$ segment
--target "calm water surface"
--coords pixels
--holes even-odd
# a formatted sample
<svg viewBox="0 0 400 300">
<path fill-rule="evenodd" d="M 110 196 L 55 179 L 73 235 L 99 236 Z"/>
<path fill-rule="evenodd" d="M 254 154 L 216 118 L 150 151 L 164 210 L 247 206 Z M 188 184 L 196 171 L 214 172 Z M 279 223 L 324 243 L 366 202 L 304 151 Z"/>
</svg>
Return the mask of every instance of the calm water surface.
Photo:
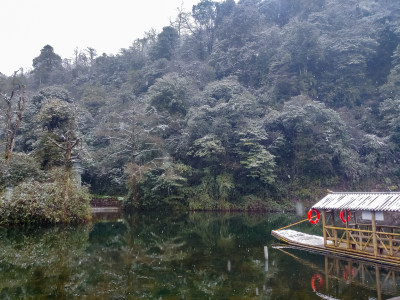
<svg viewBox="0 0 400 300">
<path fill-rule="evenodd" d="M 74 227 L 33 228 L 25 229 L 0 229 L 0 299 L 389 299 L 400 295 L 400 271 L 353 261 L 348 261 L 298 250 L 274 247 L 280 244 L 269 234 L 272 230 L 302 219 L 298 216 L 287 214 L 244 214 L 194 213 L 180 214 L 141 213 L 128 216 L 116 216 L 106 219 L 99 219 L 89 225 Z M 306 223 L 296 227 L 302 231 L 319 232 L 320 228 Z M 266 260 L 265 245 L 269 256 Z"/>
</svg>

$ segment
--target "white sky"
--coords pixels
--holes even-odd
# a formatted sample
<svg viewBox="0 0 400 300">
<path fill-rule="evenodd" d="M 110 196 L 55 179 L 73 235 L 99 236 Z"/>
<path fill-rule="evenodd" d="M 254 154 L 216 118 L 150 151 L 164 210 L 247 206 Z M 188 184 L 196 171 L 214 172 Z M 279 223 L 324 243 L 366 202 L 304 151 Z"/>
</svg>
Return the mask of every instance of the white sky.
<svg viewBox="0 0 400 300">
<path fill-rule="evenodd" d="M 163 27 L 169 25 L 169 19 L 175 19 L 182 0 L 0 0 L 0 72 L 6 75 L 10 75 L 21 67 L 27 70 L 32 68 L 32 60 L 40 54 L 40 50 L 47 44 L 51 45 L 56 53 L 63 58 L 72 58 L 74 50 L 77 46 L 81 50 L 91 47 L 96 49 L 98 55 L 105 54 L 117 54 L 121 48 L 128 48 L 135 39 L 143 37 L 144 33 L 154 27 L 159 33 Z M 184 9 L 190 12 L 193 5 L 201 0 L 183 0 Z"/>
</svg>

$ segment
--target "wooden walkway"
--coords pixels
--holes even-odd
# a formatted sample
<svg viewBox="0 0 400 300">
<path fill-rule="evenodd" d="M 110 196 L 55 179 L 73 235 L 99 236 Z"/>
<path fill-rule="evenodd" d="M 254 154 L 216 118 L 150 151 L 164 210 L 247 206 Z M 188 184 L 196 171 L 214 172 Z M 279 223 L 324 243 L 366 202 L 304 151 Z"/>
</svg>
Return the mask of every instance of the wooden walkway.
<svg viewBox="0 0 400 300">
<path fill-rule="evenodd" d="M 121 207 L 91 207 L 91 212 L 94 213 L 106 213 L 115 212 L 119 212 L 121 211 Z"/>
</svg>

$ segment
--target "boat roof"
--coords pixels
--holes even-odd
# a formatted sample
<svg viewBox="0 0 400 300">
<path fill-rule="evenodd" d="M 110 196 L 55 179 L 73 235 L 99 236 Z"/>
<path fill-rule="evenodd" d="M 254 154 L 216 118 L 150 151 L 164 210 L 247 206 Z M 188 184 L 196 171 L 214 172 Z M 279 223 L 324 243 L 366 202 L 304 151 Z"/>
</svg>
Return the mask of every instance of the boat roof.
<svg viewBox="0 0 400 300">
<path fill-rule="evenodd" d="M 327 195 L 314 205 L 311 207 L 320 210 L 326 210 L 330 209 L 337 210 L 347 209 L 349 210 L 372 211 L 381 211 L 400 212 L 400 192 L 372 192 L 368 193 L 364 192 L 360 193 L 336 192 L 332 192 Z"/>
</svg>

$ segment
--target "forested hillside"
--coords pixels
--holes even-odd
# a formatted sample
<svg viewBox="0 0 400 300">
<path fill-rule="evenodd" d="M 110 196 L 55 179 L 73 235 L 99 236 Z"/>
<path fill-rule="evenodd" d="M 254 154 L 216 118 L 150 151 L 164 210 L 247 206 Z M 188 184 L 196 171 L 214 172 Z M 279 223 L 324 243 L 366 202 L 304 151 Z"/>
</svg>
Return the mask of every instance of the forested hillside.
<svg viewBox="0 0 400 300">
<path fill-rule="evenodd" d="M 0 76 L 1 104 L 1 147 L 2 151 L 0 189 L 4 194 L 8 187 L 36 189 L 32 182 L 45 182 L 55 172 L 71 172 L 71 162 L 81 162 L 83 166 L 82 182 L 89 186 L 91 194 L 125 196 L 128 204 L 145 209 L 176 207 L 187 209 L 273 209 L 287 207 L 295 200 L 314 200 L 326 193 L 326 189 L 346 191 L 398 190 L 400 185 L 400 4 L 398 0 L 248 0 L 217 2 L 202 0 L 189 11 L 177 11 L 177 16 L 159 32 L 149 31 L 140 38 L 132 37 L 132 46 L 114 55 L 98 54 L 94 48 L 76 49 L 74 59 L 62 58 L 52 46 L 46 44 L 33 59 L 32 72 L 17 72 L 14 77 Z M 18 123 L 19 110 L 23 117 L 13 140 L 11 134 Z M 23 111 L 18 106 L 18 98 L 26 100 Z M 10 97 L 13 108 L 8 110 L 7 101 Z M 63 185 L 69 180 L 67 176 L 60 179 Z M 129 30 L 121 30 L 122 34 L 129 34 Z"/>
</svg>

